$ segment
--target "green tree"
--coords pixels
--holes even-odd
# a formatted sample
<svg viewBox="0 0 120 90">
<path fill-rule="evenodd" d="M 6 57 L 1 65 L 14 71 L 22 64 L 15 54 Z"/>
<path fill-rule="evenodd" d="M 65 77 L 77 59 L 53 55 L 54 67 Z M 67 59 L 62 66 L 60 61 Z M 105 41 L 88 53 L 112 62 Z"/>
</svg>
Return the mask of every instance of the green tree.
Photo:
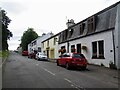
<svg viewBox="0 0 120 90">
<path fill-rule="evenodd" d="M 0 48 L 0 50 L 8 50 L 8 44 L 7 40 L 11 39 L 9 38 L 13 36 L 12 32 L 8 29 L 8 26 L 11 21 L 7 15 L 5 14 L 7 14 L 5 10 L 0 10 L 0 23 L 1 25 L 0 29 L 2 36 L 1 34 L 2 38 L 3 39 L 0 38 L 1 41 L 2 39 L 2 48 Z"/>
<path fill-rule="evenodd" d="M 24 32 L 22 37 L 21 38 L 21 44 L 20 44 L 22 48 L 22 50 L 28 50 L 28 44 L 32 42 L 30 41 L 36 40 L 34 39 L 38 38 L 38 34 L 35 32 L 33 28 L 28 28 L 27 31 Z"/>
</svg>

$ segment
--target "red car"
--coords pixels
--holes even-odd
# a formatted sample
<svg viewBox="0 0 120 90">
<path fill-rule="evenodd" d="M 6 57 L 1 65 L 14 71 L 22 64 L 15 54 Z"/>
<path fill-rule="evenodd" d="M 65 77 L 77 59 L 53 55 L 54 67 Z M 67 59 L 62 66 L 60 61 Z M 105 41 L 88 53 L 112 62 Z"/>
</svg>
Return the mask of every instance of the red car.
<svg viewBox="0 0 120 90">
<path fill-rule="evenodd" d="M 28 56 L 28 51 L 22 51 L 22 56 Z"/>
<path fill-rule="evenodd" d="M 87 65 L 87 61 L 83 54 L 75 53 L 64 53 L 64 54 L 60 56 L 61 57 L 57 59 L 57 65 L 59 66 L 60 65 L 64 66 L 68 69 L 72 68 L 73 67 L 79 68 L 78 67 L 82 69 L 86 69 Z"/>
</svg>

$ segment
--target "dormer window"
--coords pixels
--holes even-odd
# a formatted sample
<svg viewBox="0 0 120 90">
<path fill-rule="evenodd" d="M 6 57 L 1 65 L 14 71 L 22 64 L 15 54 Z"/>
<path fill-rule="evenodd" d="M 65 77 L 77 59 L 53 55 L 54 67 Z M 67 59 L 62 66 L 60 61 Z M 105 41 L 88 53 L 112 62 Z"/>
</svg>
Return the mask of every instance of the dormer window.
<svg viewBox="0 0 120 90">
<path fill-rule="evenodd" d="M 95 16 L 90 17 L 87 21 L 88 25 L 88 33 L 93 33 L 95 30 Z"/>
<path fill-rule="evenodd" d="M 85 23 L 81 23 L 80 26 L 80 35 L 82 35 L 84 31 L 85 25 Z"/>
<path fill-rule="evenodd" d="M 70 29 L 69 32 L 69 37 L 71 37 L 73 33 L 74 29 Z"/>
</svg>

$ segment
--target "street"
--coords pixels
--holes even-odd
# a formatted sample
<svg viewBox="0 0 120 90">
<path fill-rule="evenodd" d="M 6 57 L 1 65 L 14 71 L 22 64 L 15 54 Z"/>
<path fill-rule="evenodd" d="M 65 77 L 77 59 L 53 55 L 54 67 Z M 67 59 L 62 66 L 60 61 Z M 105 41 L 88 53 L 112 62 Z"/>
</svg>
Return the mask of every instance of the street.
<svg viewBox="0 0 120 90">
<path fill-rule="evenodd" d="M 32 59 L 30 59 L 24 56 L 22 56 L 14 52 L 11 52 L 8 59 L 7 60 L 4 68 L 3 69 L 3 79 L 2 84 L 3 88 L 72 88 L 76 90 L 78 90 L 88 88 L 118 88 L 118 78 L 116 78 L 117 76 L 117 70 L 110 70 L 107 68 L 100 67 L 96 66 L 92 66 L 88 65 L 87 70 L 67 70 L 66 68 L 62 67 L 56 65 L 56 63 L 43 61 L 39 61 Z"/>
</svg>

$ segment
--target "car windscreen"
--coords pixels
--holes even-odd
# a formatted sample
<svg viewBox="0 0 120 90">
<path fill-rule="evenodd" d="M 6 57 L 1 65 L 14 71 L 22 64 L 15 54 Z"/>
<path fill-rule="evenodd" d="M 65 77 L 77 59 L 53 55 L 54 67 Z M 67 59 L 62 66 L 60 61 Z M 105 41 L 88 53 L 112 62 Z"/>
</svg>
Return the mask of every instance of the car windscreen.
<svg viewBox="0 0 120 90">
<path fill-rule="evenodd" d="M 75 58 L 85 58 L 83 54 L 73 54 L 72 57 Z"/>
<path fill-rule="evenodd" d="M 45 56 L 47 55 L 43 53 L 39 53 L 41 54 L 40 55 Z"/>
</svg>

